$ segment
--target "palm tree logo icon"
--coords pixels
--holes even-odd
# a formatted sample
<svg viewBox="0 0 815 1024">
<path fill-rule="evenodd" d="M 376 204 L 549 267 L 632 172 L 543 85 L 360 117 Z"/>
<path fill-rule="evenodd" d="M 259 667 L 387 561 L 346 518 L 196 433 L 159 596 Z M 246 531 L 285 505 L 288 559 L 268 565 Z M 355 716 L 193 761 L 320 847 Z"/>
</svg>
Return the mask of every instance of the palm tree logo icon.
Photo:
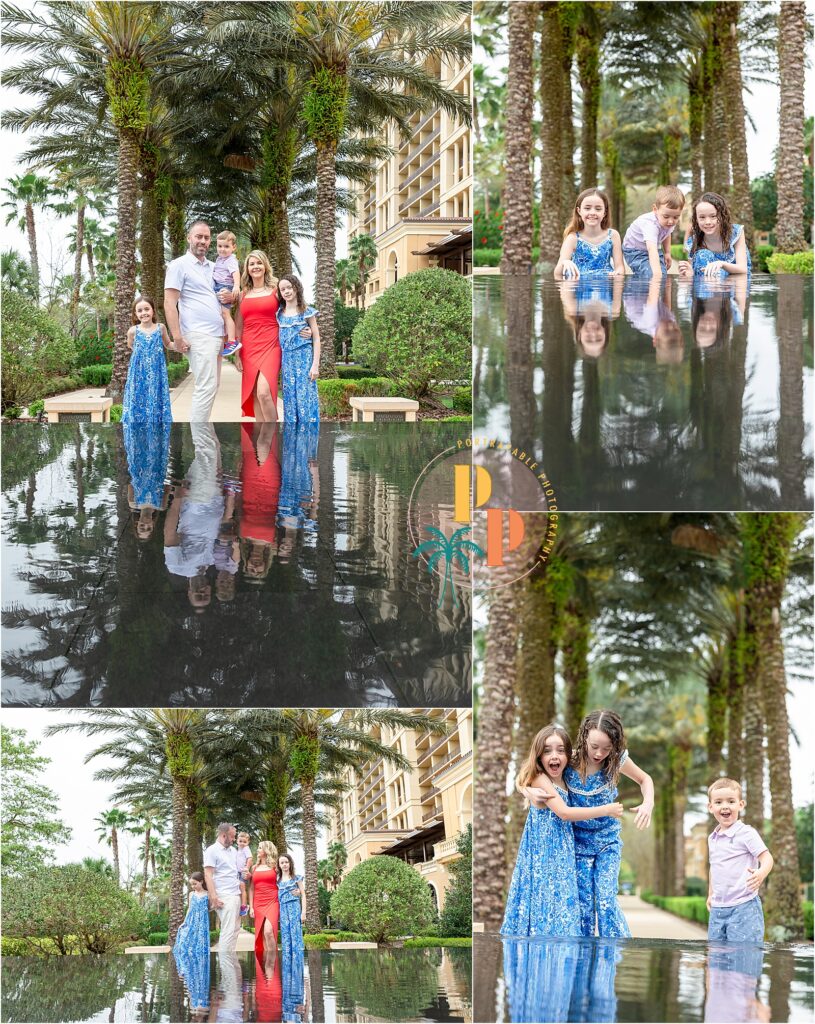
<svg viewBox="0 0 815 1024">
<path fill-rule="evenodd" d="M 428 555 L 426 564 L 427 572 L 433 573 L 440 561 L 444 561 L 444 580 L 437 607 L 441 607 L 449 584 L 453 598 L 454 606 L 458 606 L 458 601 L 455 584 L 451 571 L 456 564 L 464 573 L 469 574 L 471 557 L 484 558 L 486 553 L 477 543 L 464 537 L 470 532 L 471 526 L 462 527 L 456 530 L 449 539 L 439 528 L 432 526 L 426 526 L 424 531 L 431 535 L 430 539 L 417 546 L 412 552 L 412 556 L 417 558 L 423 555 Z"/>
</svg>

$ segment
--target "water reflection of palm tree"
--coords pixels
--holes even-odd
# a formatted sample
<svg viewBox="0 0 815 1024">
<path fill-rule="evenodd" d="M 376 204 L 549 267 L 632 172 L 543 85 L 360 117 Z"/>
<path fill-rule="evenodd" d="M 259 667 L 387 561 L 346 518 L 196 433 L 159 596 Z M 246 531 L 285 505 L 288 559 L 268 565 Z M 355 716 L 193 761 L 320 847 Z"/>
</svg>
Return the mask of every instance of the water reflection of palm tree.
<svg viewBox="0 0 815 1024">
<path fill-rule="evenodd" d="M 782 274 L 778 276 L 778 316 L 777 320 L 778 342 L 780 407 L 777 431 L 777 446 L 780 481 L 781 507 L 785 509 L 802 509 L 806 508 L 804 444 L 805 426 L 803 396 L 803 336 L 804 330 L 803 281 L 798 277 Z"/>
</svg>

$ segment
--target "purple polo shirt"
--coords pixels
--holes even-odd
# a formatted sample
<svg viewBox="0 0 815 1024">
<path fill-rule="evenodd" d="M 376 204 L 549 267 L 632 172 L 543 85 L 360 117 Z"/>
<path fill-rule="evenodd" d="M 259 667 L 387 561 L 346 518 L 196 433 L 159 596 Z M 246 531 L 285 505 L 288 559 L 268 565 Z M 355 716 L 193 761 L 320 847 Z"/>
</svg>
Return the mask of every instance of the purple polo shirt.
<svg viewBox="0 0 815 1024">
<path fill-rule="evenodd" d="M 739 820 L 724 831 L 719 826 L 708 836 L 709 858 L 712 894 L 711 905 L 715 907 L 733 907 L 755 898 L 757 893 L 747 888 L 747 870 L 758 867 L 758 856 L 768 849 L 756 830 Z"/>
<path fill-rule="evenodd" d="M 634 220 L 627 230 L 623 242 L 623 247 L 645 251 L 647 250 L 646 242 L 650 241 L 656 243 L 657 247 L 661 247 L 663 242 L 672 234 L 673 228 L 664 228 L 660 225 L 655 212 L 651 211 L 640 216 Z"/>
</svg>

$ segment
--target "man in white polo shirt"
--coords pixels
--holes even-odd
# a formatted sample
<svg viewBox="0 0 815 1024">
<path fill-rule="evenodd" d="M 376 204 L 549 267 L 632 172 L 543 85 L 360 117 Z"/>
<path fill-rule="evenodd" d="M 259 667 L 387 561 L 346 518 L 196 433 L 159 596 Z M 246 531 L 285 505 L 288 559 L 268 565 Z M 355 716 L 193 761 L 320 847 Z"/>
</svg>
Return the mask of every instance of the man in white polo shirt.
<svg viewBox="0 0 815 1024">
<path fill-rule="evenodd" d="M 236 949 L 238 936 L 240 929 L 240 888 L 237 857 L 237 850 L 234 845 L 236 837 L 236 828 L 228 823 L 221 823 L 218 828 L 216 841 L 204 851 L 204 870 L 210 906 L 218 915 L 220 924 L 220 931 L 218 953 L 233 953 Z"/>
<path fill-rule="evenodd" d="M 206 222 L 198 220 L 191 225 L 188 234 L 189 249 L 186 254 L 170 262 L 166 270 L 164 300 L 166 320 L 177 350 L 188 354 L 190 369 L 195 379 L 190 415 L 190 421 L 209 421 L 220 378 L 220 357 L 224 336 L 224 325 L 219 301 L 213 288 L 213 273 L 214 263 L 206 258 L 211 242 L 210 229 Z"/>
</svg>

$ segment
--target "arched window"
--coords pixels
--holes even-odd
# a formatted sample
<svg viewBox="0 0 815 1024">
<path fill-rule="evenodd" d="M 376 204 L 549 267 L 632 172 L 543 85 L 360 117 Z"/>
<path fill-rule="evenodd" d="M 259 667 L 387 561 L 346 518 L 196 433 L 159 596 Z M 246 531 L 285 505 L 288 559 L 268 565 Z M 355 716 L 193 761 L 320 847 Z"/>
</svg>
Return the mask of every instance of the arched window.
<svg viewBox="0 0 815 1024">
<path fill-rule="evenodd" d="M 459 811 L 460 827 L 462 832 L 472 821 L 472 784 L 469 782 L 462 795 Z"/>
<path fill-rule="evenodd" d="M 388 257 L 387 268 L 387 284 L 389 285 L 393 284 L 398 280 L 399 274 L 398 257 L 395 250 L 391 250 Z"/>
</svg>

